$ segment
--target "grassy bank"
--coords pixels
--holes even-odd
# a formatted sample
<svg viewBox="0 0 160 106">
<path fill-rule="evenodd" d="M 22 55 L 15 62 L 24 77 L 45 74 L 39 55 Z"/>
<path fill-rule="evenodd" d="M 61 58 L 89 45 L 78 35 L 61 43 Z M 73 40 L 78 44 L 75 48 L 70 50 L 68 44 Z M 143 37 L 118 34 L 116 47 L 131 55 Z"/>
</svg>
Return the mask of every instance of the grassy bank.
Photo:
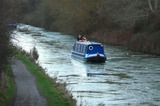
<svg viewBox="0 0 160 106">
<path fill-rule="evenodd" d="M 2 84 L 0 87 L 0 106 L 8 106 L 12 104 L 15 96 L 16 94 L 16 87 L 14 83 L 13 72 L 12 74 L 11 68 L 8 64 L 7 68 L 2 75 L 2 79 L 1 82 L 2 80 L 1 84 Z"/>
<path fill-rule="evenodd" d="M 44 72 L 43 69 L 33 62 L 29 57 L 29 56 L 26 55 L 21 53 L 16 53 L 16 57 L 22 61 L 30 71 L 32 73 L 36 76 L 36 82 L 39 90 L 41 94 L 42 95 L 46 98 L 48 106 L 75 106 L 76 102 L 71 98 L 73 97 L 68 94 L 69 95 L 65 95 L 67 94 L 65 90 L 61 90 L 59 89 L 60 84 L 56 84 L 54 79 L 49 78 Z"/>
</svg>

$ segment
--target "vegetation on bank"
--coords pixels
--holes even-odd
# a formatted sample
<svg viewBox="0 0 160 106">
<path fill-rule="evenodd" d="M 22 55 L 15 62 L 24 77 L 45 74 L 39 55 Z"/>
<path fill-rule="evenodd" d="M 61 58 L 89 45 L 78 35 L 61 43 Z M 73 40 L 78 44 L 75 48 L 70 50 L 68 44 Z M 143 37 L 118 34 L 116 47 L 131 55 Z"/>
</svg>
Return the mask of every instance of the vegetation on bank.
<svg viewBox="0 0 160 106">
<path fill-rule="evenodd" d="M 33 58 L 30 57 L 30 55 L 28 55 L 24 52 L 16 52 L 16 58 L 20 59 L 26 66 L 31 73 L 33 73 L 33 76 L 34 74 L 36 78 L 36 82 L 39 90 L 41 94 L 45 97 L 47 101 L 47 105 L 50 106 L 74 106 L 76 105 L 76 101 L 73 99 L 71 94 L 67 91 L 65 87 L 66 87 L 66 84 L 57 84 L 56 82 L 56 78 L 53 79 L 46 75 L 44 71 L 39 65 L 34 62 Z"/>
<path fill-rule="evenodd" d="M 0 94 L 0 106 L 9 106 L 13 104 L 15 96 L 16 96 L 16 86 L 15 86 L 13 74 L 11 68 L 9 64 L 3 74 L 5 75 L 2 75 L 3 77 L 1 81 Z"/>
<path fill-rule="evenodd" d="M 6 25 L 7 21 L 6 13 L 8 12 L 5 8 L 5 7 L 4 3 L 5 5 L 6 0 L 1 0 L 0 3 L 0 9 L 1 7 L 0 12 L 0 106 L 7 106 L 12 104 L 13 102 L 13 100 L 15 96 L 16 88 L 14 84 L 14 80 L 12 72 L 10 65 L 11 58 L 12 54 L 10 46 L 10 27 L 9 27 Z"/>
</svg>

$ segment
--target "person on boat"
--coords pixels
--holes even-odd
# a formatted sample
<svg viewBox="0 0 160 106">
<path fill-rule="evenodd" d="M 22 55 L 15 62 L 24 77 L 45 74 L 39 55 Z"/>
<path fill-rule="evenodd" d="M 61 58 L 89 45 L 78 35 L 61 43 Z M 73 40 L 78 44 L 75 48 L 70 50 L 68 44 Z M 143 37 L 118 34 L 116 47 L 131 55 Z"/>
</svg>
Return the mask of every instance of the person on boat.
<svg viewBox="0 0 160 106">
<path fill-rule="evenodd" d="M 80 33 L 77 38 L 77 41 L 83 40 L 83 38 Z"/>
<path fill-rule="evenodd" d="M 85 34 L 82 38 L 82 40 L 87 41 L 87 37 L 86 39 Z"/>
</svg>

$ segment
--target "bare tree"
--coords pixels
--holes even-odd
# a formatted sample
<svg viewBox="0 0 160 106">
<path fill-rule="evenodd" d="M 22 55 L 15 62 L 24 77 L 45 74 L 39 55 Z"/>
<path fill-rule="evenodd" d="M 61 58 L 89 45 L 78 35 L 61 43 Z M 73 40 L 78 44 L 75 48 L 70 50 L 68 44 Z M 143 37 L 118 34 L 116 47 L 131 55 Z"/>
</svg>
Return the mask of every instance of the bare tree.
<svg viewBox="0 0 160 106">
<path fill-rule="evenodd" d="M 153 12 L 156 11 L 158 9 L 158 2 L 159 0 L 153 0 L 151 1 L 151 0 L 148 0 L 149 7 L 152 13 Z M 154 5 L 153 5 L 154 4 Z M 154 7 L 153 7 L 154 6 Z"/>
</svg>

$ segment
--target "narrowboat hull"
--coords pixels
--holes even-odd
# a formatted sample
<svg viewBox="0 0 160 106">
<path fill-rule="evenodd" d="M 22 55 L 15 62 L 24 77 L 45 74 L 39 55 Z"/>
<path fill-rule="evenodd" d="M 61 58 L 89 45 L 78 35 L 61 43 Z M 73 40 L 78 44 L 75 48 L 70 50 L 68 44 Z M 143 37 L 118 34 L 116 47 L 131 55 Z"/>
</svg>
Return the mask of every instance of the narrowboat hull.
<svg viewBox="0 0 160 106">
<path fill-rule="evenodd" d="M 104 63 L 106 61 L 106 56 L 104 54 L 94 54 L 94 56 L 90 56 L 91 54 L 80 54 L 80 53 L 76 53 L 76 52 L 72 51 L 72 57 L 78 60 L 81 60 L 85 62 L 91 62 L 91 63 Z M 93 55 L 93 54 L 92 54 Z"/>
<path fill-rule="evenodd" d="M 86 57 L 86 62 L 90 62 L 99 63 L 104 63 L 106 60 L 106 58 L 98 56 L 95 57 L 87 58 Z"/>
</svg>

